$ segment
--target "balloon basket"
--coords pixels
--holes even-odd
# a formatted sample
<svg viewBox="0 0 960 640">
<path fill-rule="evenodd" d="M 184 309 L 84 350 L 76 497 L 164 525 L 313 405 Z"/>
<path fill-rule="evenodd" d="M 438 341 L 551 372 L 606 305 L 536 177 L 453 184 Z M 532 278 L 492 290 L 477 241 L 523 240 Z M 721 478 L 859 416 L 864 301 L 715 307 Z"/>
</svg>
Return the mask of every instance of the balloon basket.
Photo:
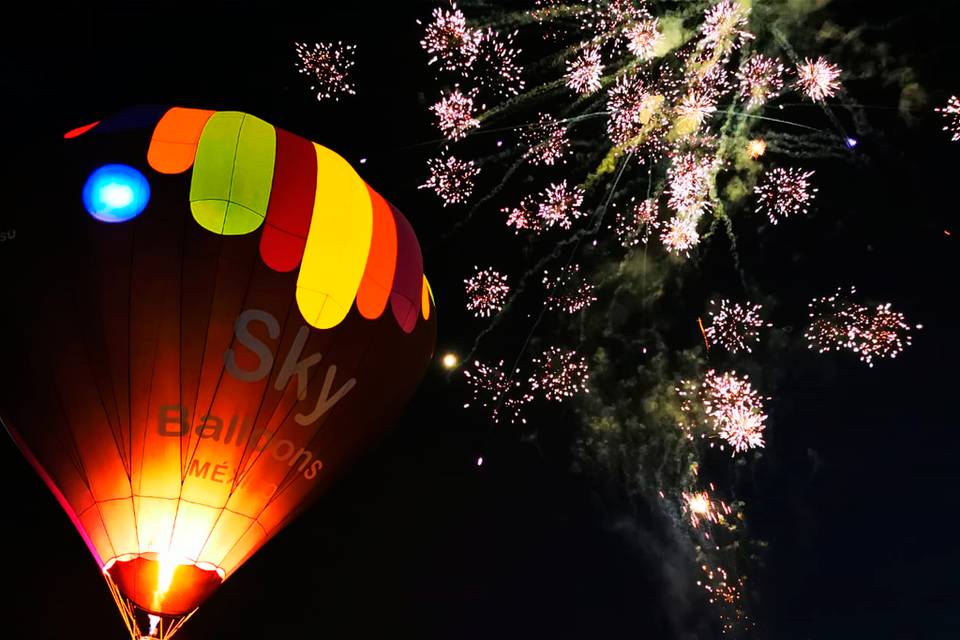
<svg viewBox="0 0 960 640">
<path fill-rule="evenodd" d="M 184 614 L 177 615 L 157 614 L 146 610 L 122 595 L 116 584 L 106 571 L 103 575 L 118 608 L 132 640 L 165 640 L 172 637 L 189 618 L 196 612 L 196 608 Z"/>
</svg>

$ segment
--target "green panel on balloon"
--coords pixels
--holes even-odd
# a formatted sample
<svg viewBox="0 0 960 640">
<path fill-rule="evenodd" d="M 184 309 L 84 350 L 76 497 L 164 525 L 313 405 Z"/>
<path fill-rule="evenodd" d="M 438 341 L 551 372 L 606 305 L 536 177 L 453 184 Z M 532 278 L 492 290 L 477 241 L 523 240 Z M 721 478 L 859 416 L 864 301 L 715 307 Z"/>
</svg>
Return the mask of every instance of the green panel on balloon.
<svg viewBox="0 0 960 640">
<path fill-rule="evenodd" d="M 192 177 L 190 196 L 191 208 L 195 220 L 207 230 L 224 235 L 243 235 L 256 230 L 263 222 L 269 202 L 273 177 L 276 147 L 276 133 L 271 125 L 255 117 L 237 112 L 217 112 L 207 121 L 199 140 Z"/>
</svg>

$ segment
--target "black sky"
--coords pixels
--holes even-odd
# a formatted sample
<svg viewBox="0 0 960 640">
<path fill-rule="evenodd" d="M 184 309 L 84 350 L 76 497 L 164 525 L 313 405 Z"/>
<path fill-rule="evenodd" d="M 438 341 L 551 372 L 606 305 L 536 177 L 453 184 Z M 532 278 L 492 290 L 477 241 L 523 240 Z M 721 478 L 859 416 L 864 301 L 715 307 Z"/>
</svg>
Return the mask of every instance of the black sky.
<svg viewBox="0 0 960 640">
<path fill-rule="evenodd" d="M 766 291 L 783 294 L 782 314 L 797 319 L 807 299 L 853 283 L 869 300 L 890 300 L 913 322 L 925 325 L 901 358 L 869 369 L 852 358 L 800 356 L 780 366 L 767 448 L 745 473 L 754 536 L 771 541 L 763 567 L 753 579 L 761 638 L 794 639 L 860 638 L 921 639 L 960 638 L 960 554 L 957 543 L 960 429 L 954 408 L 957 391 L 957 183 L 960 143 L 950 143 L 932 114 L 910 129 L 896 115 L 896 91 L 874 80 L 849 87 L 867 105 L 875 134 L 861 142 L 870 164 L 818 166 L 821 203 L 808 225 L 764 232 L 764 254 L 745 252 L 747 268 Z M 602 502 L 589 479 L 573 474 L 562 445 L 548 441 L 540 449 L 505 431 L 486 441 L 486 425 L 461 408 L 463 389 L 433 369 L 393 435 L 333 491 L 241 568 L 184 628 L 180 638 L 372 637 L 469 638 L 676 637 L 670 603 L 663 603 L 664 568 L 636 536 L 614 526 L 622 519 Z M 437 138 L 424 109 L 437 92 L 417 43 L 431 4 L 416 2 L 304 8 L 226 2 L 180 6 L 152 3 L 111 7 L 88 5 L 64 12 L 43 7 L 6 23 L 0 72 L 6 91 L 9 197 L 0 230 L 14 229 L 42 194 L 62 132 L 133 103 L 154 103 L 242 110 L 331 147 L 355 163 L 365 156 L 364 177 L 406 212 L 422 241 L 441 312 L 438 350 L 463 349 L 478 327 L 461 311 L 462 245 L 439 243 L 441 209 L 421 190 L 426 153 L 417 144 Z M 1 537 L 10 592 L 0 606 L 6 637 L 124 637 L 118 615 L 79 536 L 9 439 L 0 439 L 0 480 L 7 489 Z M 831 10 L 843 24 L 887 25 L 876 38 L 909 55 L 934 107 L 960 88 L 947 2 L 886 7 L 864 2 L 836 2 Z M 358 43 L 357 97 L 318 105 L 293 69 L 293 41 L 341 40 Z M 694 602 L 686 627 L 702 638 L 713 637 L 703 602 Z M 489 461 L 479 470 L 473 462 L 481 452 Z M 458 241 L 464 244 L 484 242 L 483 235 Z"/>
</svg>

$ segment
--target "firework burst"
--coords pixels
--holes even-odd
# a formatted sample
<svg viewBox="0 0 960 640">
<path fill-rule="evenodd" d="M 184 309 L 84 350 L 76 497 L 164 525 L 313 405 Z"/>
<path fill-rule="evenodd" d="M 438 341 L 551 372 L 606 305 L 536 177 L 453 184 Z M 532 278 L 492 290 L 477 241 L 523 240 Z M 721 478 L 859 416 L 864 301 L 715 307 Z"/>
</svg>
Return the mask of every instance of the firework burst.
<svg viewBox="0 0 960 640">
<path fill-rule="evenodd" d="M 610 114 L 607 126 L 608 135 L 614 145 L 641 151 L 646 160 L 654 161 L 665 149 L 665 134 L 669 121 L 664 97 L 652 91 L 645 80 L 639 74 L 628 74 L 619 77 L 608 93 L 608 110 Z"/>
<path fill-rule="evenodd" d="M 507 276 L 489 268 L 481 270 L 474 266 L 476 273 L 470 278 L 464 280 L 467 299 L 467 310 L 472 311 L 476 317 L 487 317 L 502 308 L 510 291 Z"/>
<path fill-rule="evenodd" d="M 785 70 L 782 64 L 775 59 L 759 54 L 754 54 L 742 64 L 736 76 L 739 81 L 739 95 L 747 100 L 748 107 L 758 107 L 763 105 L 768 101 L 779 94 L 783 87 Z"/>
<path fill-rule="evenodd" d="M 593 46 L 585 48 L 573 61 L 567 61 L 566 85 L 572 90 L 581 95 L 590 95 L 601 88 L 601 79 L 603 71 L 603 67 L 599 49 Z"/>
<path fill-rule="evenodd" d="M 295 47 L 298 57 L 297 68 L 300 73 L 309 77 L 310 89 L 316 92 L 317 101 L 333 98 L 337 102 L 342 94 L 355 95 L 355 88 L 349 74 L 350 70 L 355 64 L 353 57 L 356 49 L 355 45 L 345 45 L 341 42 L 324 42 L 311 45 L 304 43 L 296 43 Z"/>
<path fill-rule="evenodd" d="M 684 514 L 688 517 L 692 527 L 697 528 L 703 523 L 723 524 L 726 517 L 732 515 L 732 508 L 723 501 L 712 498 L 708 491 L 691 492 L 682 492 L 681 497 L 683 501 L 682 505 Z"/>
<path fill-rule="evenodd" d="M 626 206 L 617 208 L 614 222 L 612 226 L 623 248 L 630 248 L 636 246 L 640 243 L 647 244 L 651 231 L 660 227 L 657 218 L 659 209 L 657 199 L 649 198 L 638 203 L 632 198 Z"/>
<path fill-rule="evenodd" d="M 745 40 L 755 37 L 744 28 L 748 24 L 750 11 L 748 6 L 732 0 L 722 0 L 705 11 L 704 21 L 701 25 L 702 42 L 705 47 L 724 55 L 736 48 Z"/>
<path fill-rule="evenodd" d="M 625 30 L 624 36 L 628 50 L 640 60 L 650 60 L 654 55 L 655 49 L 662 39 L 657 18 L 647 18 L 636 22 Z"/>
<path fill-rule="evenodd" d="M 582 28 L 597 43 L 616 41 L 620 33 L 629 25 L 647 16 L 645 10 L 635 4 L 634 0 L 587 0 L 586 5 L 579 15 Z"/>
<path fill-rule="evenodd" d="M 522 69 L 517 60 L 520 50 L 514 47 L 515 32 L 502 36 L 491 28 L 481 32 L 475 57 L 464 70 L 466 76 L 474 81 L 477 86 L 485 88 L 497 95 L 505 97 L 515 96 L 524 89 L 525 83 L 522 77 Z"/>
<path fill-rule="evenodd" d="M 585 359 L 572 350 L 567 350 L 556 347 L 550 347 L 539 356 L 533 359 L 534 373 L 529 380 L 531 390 L 541 393 L 546 400 L 559 402 L 578 394 L 588 392 L 587 382 L 589 377 L 587 364 Z"/>
<path fill-rule="evenodd" d="M 542 282 L 547 292 L 546 304 L 547 308 L 562 310 L 571 314 L 575 313 L 589 306 L 597 300 L 593 285 L 583 280 L 579 273 L 580 265 L 574 264 L 562 268 L 556 276 L 552 276 L 548 271 L 544 271 Z"/>
<path fill-rule="evenodd" d="M 682 253 L 689 257 L 689 250 L 697 245 L 701 239 L 697 229 L 698 217 L 678 214 L 670 219 L 661 233 L 661 240 L 665 248 L 672 253 L 677 254 Z"/>
<path fill-rule="evenodd" d="M 428 161 L 429 176 L 425 183 L 418 188 L 431 188 L 443 201 L 444 207 L 450 204 L 459 204 L 467 201 L 472 194 L 474 187 L 474 181 L 479 172 L 473 161 L 460 160 L 451 155 L 446 157 L 434 158 Z"/>
<path fill-rule="evenodd" d="M 473 404 L 486 409 L 493 423 L 507 422 L 511 424 L 526 423 L 526 419 L 523 415 L 524 407 L 533 400 L 533 396 L 522 389 L 520 383 L 512 380 L 504 371 L 504 364 L 502 360 L 495 365 L 488 365 L 479 361 L 475 361 L 472 368 L 465 369 L 464 374 L 472 393 L 472 401 L 464 404 L 464 408 L 468 408 Z"/>
<path fill-rule="evenodd" d="M 809 304 L 810 324 L 804 334 L 810 349 L 815 349 L 822 353 L 832 351 L 848 350 L 859 355 L 861 361 L 872 367 L 874 358 L 894 358 L 912 343 L 911 326 L 905 322 L 904 314 L 891 310 L 891 303 L 882 304 L 872 309 L 852 300 L 856 293 L 855 287 L 850 287 L 848 291 L 839 288 L 833 295 L 813 299 Z"/>
<path fill-rule="evenodd" d="M 525 156 L 531 163 L 552 166 L 559 162 L 563 162 L 570 149 L 570 142 L 564 125 L 547 114 L 540 113 L 537 122 L 522 131 L 521 140 L 526 148 Z"/>
<path fill-rule="evenodd" d="M 771 222 L 776 225 L 780 220 L 796 214 L 806 214 L 810 205 L 818 190 L 812 186 L 810 179 L 814 174 L 813 170 L 807 172 L 794 168 L 774 168 L 765 173 L 763 180 L 753 189 L 757 197 L 756 212 L 766 214 Z"/>
<path fill-rule="evenodd" d="M 709 314 L 711 322 L 710 326 L 706 328 L 705 333 L 710 342 L 718 344 L 733 353 L 743 350 L 751 353 L 751 344 L 759 343 L 759 330 L 764 327 L 769 327 L 773 325 L 764 322 L 761 316 L 762 304 L 746 304 L 732 303 L 725 299 L 721 299 L 718 308 L 714 300 L 710 300 L 711 310 Z"/>
<path fill-rule="evenodd" d="M 467 27 L 465 16 L 453 3 L 449 11 L 439 7 L 435 8 L 432 14 L 432 21 L 426 26 L 421 46 L 431 57 L 428 64 L 438 63 L 441 69 L 447 71 L 461 71 L 467 69 L 477 57 L 483 35 L 482 31 Z"/>
<path fill-rule="evenodd" d="M 734 453 L 747 451 L 749 448 L 764 447 L 763 434 L 767 417 L 763 410 L 763 400 L 749 382 L 749 376 L 737 377 L 735 372 L 717 374 L 713 369 L 705 375 L 700 395 L 705 413 L 709 418 L 717 435 L 731 447 Z"/>
<path fill-rule="evenodd" d="M 943 126 L 943 130 L 951 134 L 951 141 L 960 141 L 960 99 L 956 96 L 951 96 L 948 101 L 946 106 L 936 108 L 935 111 L 941 113 L 948 123 Z"/>
<path fill-rule="evenodd" d="M 830 63 L 824 57 L 818 57 L 816 61 L 805 58 L 803 63 L 797 65 L 797 83 L 802 92 L 810 99 L 815 102 L 823 102 L 826 98 L 833 97 L 840 88 L 840 84 L 838 80 L 840 73 L 839 67 Z"/>
<path fill-rule="evenodd" d="M 713 175 L 719 165 L 716 157 L 702 157 L 693 152 L 685 152 L 674 156 L 667 172 L 667 180 L 668 206 L 680 216 L 694 217 L 694 223 L 705 210 L 709 203 L 708 199 Z"/>
<path fill-rule="evenodd" d="M 538 233 L 542 231 L 544 227 L 542 220 L 538 216 L 538 206 L 535 201 L 530 195 L 521 200 L 517 206 L 513 207 L 505 207 L 501 209 L 502 213 L 506 214 L 506 223 L 508 227 L 513 227 L 516 234 L 523 230 Z"/>
<path fill-rule="evenodd" d="M 583 216 L 582 205 L 584 193 L 580 187 L 568 187 L 566 180 L 549 185 L 542 194 L 537 214 L 545 228 L 550 228 L 556 225 L 563 229 L 570 229 L 574 220 Z"/>
<path fill-rule="evenodd" d="M 747 146 L 747 152 L 751 159 L 757 159 L 766 153 L 766 142 L 762 139 L 752 139 Z"/>
<path fill-rule="evenodd" d="M 443 134 L 449 139 L 454 141 L 465 137 L 467 131 L 479 125 L 479 121 L 473 117 L 474 101 L 471 95 L 462 93 L 458 87 L 435 104 L 431 108 L 437 118 L 437 124 Z"/>
</svg>

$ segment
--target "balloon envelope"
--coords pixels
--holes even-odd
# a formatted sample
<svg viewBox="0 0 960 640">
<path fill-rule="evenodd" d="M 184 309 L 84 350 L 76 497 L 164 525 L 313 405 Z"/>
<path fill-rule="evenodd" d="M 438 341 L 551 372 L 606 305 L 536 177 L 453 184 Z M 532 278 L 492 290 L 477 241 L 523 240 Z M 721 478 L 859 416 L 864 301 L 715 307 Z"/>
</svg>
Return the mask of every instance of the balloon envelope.
<svg viewBox="0 0 960 640">
<path fill-rule="evenodd" d="M 420 380 L 433 353 L 437 319 L 417 240 L 407 220 L 334 152 L 240 112 L 146 108 L 67 132 L 58 207 L 34 215 L 31 228 L 19 230 L 14 250 L 3 254 L 5 273 L 28 274 L 12 283 L 4 361 L 14 380 L 0 389 L 0 419 L 68 514 L 100 566 L 133 637 L 169 637 L 197 607 L 389 426 Z"/>
</svg>

